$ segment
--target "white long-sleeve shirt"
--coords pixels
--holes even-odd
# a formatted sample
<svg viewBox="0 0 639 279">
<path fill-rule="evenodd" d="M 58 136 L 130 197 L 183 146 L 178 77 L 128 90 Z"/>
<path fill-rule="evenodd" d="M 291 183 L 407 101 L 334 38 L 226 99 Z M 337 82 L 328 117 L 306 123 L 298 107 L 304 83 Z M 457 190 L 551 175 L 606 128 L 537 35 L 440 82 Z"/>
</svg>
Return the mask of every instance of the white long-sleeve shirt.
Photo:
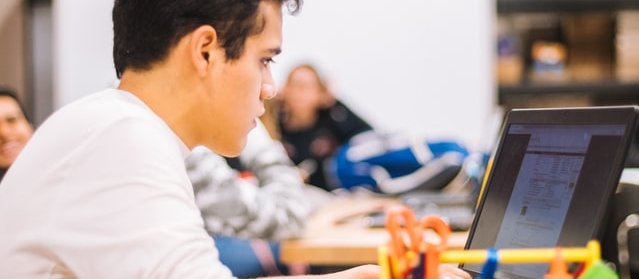
<svg viewBox="0 0 639 279">
<path fill-rule="evenodd" d="M 219 262 L 213 242 L 205 230 L 184 165 L 189 150 L 164 122 L 131 93 L 115 90 L 107 90 L 84 98 L 58 111 L 39 128 L 6 175 L 0 187 L 0 277 L 29 279 L 42 278 L 119 278 L 232 278 L 228 269 Z"/>
</svg>

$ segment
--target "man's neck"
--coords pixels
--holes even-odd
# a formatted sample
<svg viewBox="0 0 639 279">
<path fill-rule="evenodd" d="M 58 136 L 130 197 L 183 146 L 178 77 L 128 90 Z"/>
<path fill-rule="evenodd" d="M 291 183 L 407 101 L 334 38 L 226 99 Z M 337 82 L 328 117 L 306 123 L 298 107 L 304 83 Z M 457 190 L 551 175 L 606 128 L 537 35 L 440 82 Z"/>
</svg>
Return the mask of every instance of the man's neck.
<svg viewBox="0 0 639 279">
<path fill-rule="evenodd" d="M 189 123 L 183 119 L 187 116 L 189 104 L 188 100 L 185 96 L 187 89 L 180 81 L 178 76 L 165 70 L 137 71 L 126 70 L 122 76 L 118 89 L 126 91 L 136 96 L 141 100 L 172 129 L 175 134 L 190 148 L 194 147 L 194 140 L 188 126 L 183 123 Z"/>
</svg>

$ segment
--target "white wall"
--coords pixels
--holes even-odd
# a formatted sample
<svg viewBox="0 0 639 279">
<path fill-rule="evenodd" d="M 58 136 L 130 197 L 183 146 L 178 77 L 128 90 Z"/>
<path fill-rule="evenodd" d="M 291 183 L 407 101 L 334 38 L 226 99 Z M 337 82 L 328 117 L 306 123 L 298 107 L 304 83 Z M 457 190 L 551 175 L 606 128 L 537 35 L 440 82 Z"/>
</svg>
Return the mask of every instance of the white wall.
<svg viewBox="0 0 639 279">
<path fill-rule="evenodd" d="M 53 63 L 54 81 L 54 107 L 58 108 L 87 94 L 112 86 L 116 78 L 112 58 L 113 35 L 112 28 L 111 11 L 115 0 L 53 0 L 53 27 L 54 31 L 53 46 L 54 59 Z"/>
<path fill-rule="evenodd" d="M 295 17 L 285 16 L 283 53 L 274 67 L 275 78 L 281 82 L 290 68 L 298 62 L 313 62 L 329 77 L 339 97 L 381 131 L 406 132 L 458 138 L 472 145 L 478 145 L 495 102 L 492 65 L 494 1 L 476 0 L 419 1 L 407 0 L 306 0 L 302 13 Z M 113 0 L 54 0 L 55 42 L 56 106 L 63 105 L 83 95 L 108 86 L 115 77 L 111 57 L 112 26 L 110 16 Z"/>
<path fill-rule="evenodd" d="M 487 119 L 492 111 L 495 100 L 492 64 L 493 40 L 494 1 L 460 0 L 432 1 L 397 0 L 307 0 L 299 17 L 285 17 L 283 54 L 276 65 L 276 79 L 283 81 L 288 70 L 296 63 L 309 61 L 318 65 L 329 78 L 338 96 L 380 130 L 392 132 L 409 132 L 437 137 L 450 137 L 459 138 L 472 145 L 477 145 L 482 137 L 482 132 L 493 127 L 486 127 Z"/>
</svg>

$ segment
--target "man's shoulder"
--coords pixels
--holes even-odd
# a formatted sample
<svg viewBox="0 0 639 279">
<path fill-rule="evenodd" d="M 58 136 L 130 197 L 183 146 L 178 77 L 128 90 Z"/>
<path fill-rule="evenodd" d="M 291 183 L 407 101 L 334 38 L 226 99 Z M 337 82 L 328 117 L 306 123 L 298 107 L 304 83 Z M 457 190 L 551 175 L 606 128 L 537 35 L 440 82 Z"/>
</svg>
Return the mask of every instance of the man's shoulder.
<svg viewBox="0 0 639 279">
<path fill-rule="evenodd" d="M 132 94 L 127 92 L 114 89 L 109 89 L 103 91 L 91 94 L 75 101 L 67 105 L 55 113 L 52 117 L 65 118 L 72 120 L 80 120 L 91 118 L 91 121 L 101 120 L 108 121 L 118 121 L 119 119 L 132 117 L 145 118 L 156 118 L 150 109 L 140 100 Z"/>
<path fill-rule="evenodd" d="M 149 147 L 160 145 L 165 146 L 176 146 L 175 136 L 167 125 L 141 101 L 129 93 L 112 89 L 92 94 L 76 101 L 64 107 L 55 113 L 40 126 L 32 139 L 33 145 L 46 147 L 50 149 L 61 148 L 72 146 L 79 147 L 105 143 L 105 139 L 114 140 L 109 145 L 120 148 L 124 148 L 128 146 Z"/>
<path fill-rule="evenodd" d="M 156 115 L 139 99 L 132 94 L 127 92 L 114 89 L 110 89 L 91 94 L 75 101 L 63 107 L 57 111 L 38 128 L 43 133 L 47 133 L 62 134 L 70 136 L 86 136 L 90 134 L 100 133 L 117 126 L 127 125 L 130 123 L 146 123 L 147 127 L 159 130 L 167 130 L 166 124 Z"/>
</svg>

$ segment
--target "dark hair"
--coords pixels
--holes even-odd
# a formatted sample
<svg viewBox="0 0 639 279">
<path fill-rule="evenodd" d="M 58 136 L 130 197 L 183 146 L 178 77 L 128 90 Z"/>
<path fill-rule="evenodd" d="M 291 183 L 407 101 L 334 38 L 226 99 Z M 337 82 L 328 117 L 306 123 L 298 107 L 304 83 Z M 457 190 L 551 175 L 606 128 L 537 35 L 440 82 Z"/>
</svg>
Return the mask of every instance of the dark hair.
<svg viewBox="0 0 639 279">
<path fill-rule="evenodd" d="M 22 114 L 27 121 L 30 122 L 28 116 L 27 116 L 25 108 L 22 103 L 18 97 L 16 92 L 12 89 L 11 88 L 0 85 L 0 97 L 8 97 L 14 100 L 18 105 L 22 113 Z"/>
<path fill-rule="evenodd" d="M 251 35 L 261 32 L 264 24 L 257 22 L 257 11 L 261 1 L 274 1 L 281 4 L 286 3 L 290 12 L 295 14 L 299 9 L 303 0 L 115 0 L 112 16 L 114 28 L 114 42 L 113 55 L 117 78 L 120 78 L 125 69 L 148 70 L 153 64 L 165 58 L 171 48 L 177 44 L 181 38 L 202 25 L 210 25 L 216 30 L 219 44 L 224 47 L 227 60 L 236 60 L 241 56 L 246 39 Z"/>
</svg>

